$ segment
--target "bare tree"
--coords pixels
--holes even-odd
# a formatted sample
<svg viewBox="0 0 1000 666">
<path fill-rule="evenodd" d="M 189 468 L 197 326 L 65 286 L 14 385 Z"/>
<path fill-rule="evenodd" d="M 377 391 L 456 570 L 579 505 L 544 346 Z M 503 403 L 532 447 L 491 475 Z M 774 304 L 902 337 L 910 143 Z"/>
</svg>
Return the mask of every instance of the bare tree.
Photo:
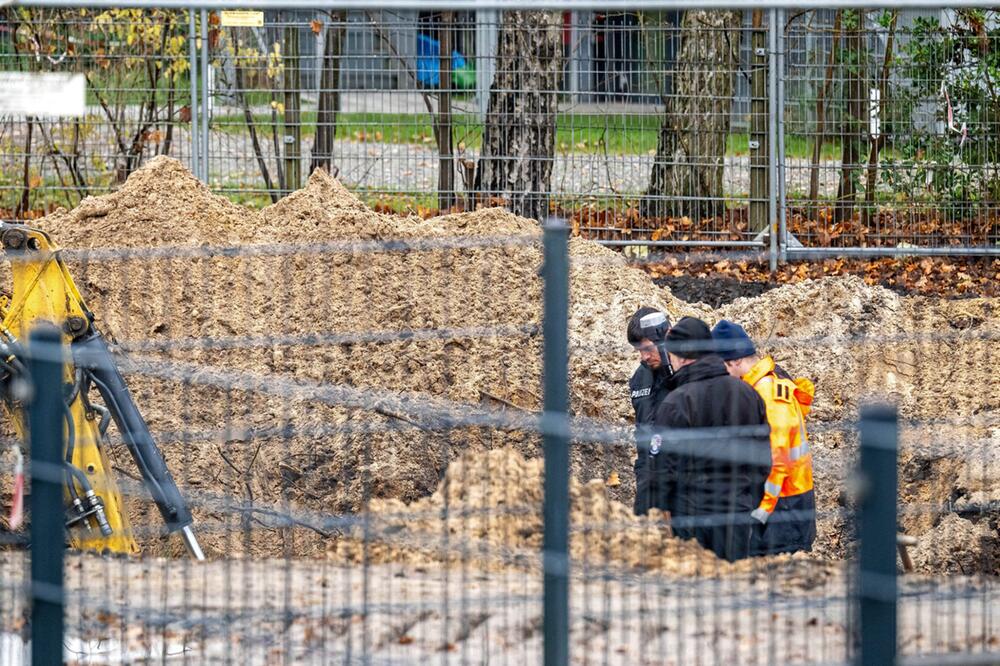
<svg viewBox="0 0 1000 666">
<path fill-rule="evenodd" d="M 340 76 L 341 58 L 344 30 L 344 14 L 341 10 L 330 13 L 330 22 L 325 29 L 317 115 L 317 122 L 309 172 L 321 167 L 329 173 L 335 173 L 333 169 L 333 156 L 340 99 Z"/>
<path fill-rule="evenodd" d="M 451 89 L 452 85 L 452 46 L 453 12 L 446 11 L 441 14 L 440 34 L 438 118 L 435 127 L 436 141 L 439 148 L 439 174 L 438 187 L 439 209 L 446 210 L 455 203 L 455 164 L 452 129 Z"/>
<path fill-rule="evenodd" d="M 862 154 L 865 141 L 866 115 L 868 94 L 867 75 L 867 52 L 865 46 L 864 26 L 865 12 L 858 10 L 844 11 L 844 45 L 842 53 L 842 65 L 846 80 L 843 88 L 845 113 L 842 118 L 840 136 L 842 149 L 841 156 L 841 169 L 834 215 L 834 220 L 839 222 L 848 219 L 853 215 L 860 174 Z"/>
<path fill-rule="evenodd" d="M 235 95 L 241 105 L 256 159 L 268 193 L 273 203 L 277 202 L 279 198 L 272 181 L 267 162 L 259 137 L 251 106 L 246 93 L 246 77 L 245 70 L 246 66 L 240 54 L 240 43 L 235 32 L 237 28 L 233 28 L 232 40 L 234 51 L 234 56 L 233 60 L 234 66 Z"/>
<path fill-rule="evenodd" d="M 741 11 L 712 11 L 690 10 L 682 18 L 679 52 L 673 74 L 673 86 L 664 100 L 665 109 L 649 183 L 641 207 L 641 214 L 647 217 L 686 215 L 694 219 L 712 217 L 724 213 L 723 190 L 723 170 L 727 139 L 729 134 L 735 78 L 739 60 L 740 31 L 742 16 Z"/>
<path fill-rule="evenodd" d="M 475 187 L 480 196 L 503 199 L 512 211 L 522 216 L 540 219 L 547 214 L 554 154 L 559 80 L 562 72 L 561 15 L 557 12 L 509 11 L 504 13 L 499 38 L 496 74 L 490 93 L 481 155 L 477 167 Z"/>
<path fill-rule="evenodd" d="M 892 65 L 897 23 L 899 14 L 898 10 L 892 12 L 889 16 L 888 32 L 882 65 L 878 78 L 878 118 L 884 118 L 889 90 L 888 84 Z M 877 135 L 870 136 L 866 186 L 865 191 L 865 207 L 864 214 L 866 227 L 871 224 L 870 216 L 873 211 L 879 158 L 880 153 L 885 144 L 885 134 L 880 131 Z"/>
<path fill-rule="evenodd" d="M 292 21 L 284 28 L 284 39 L 285 61 L 283 99 L 284 110 L 283 119 L 284 133 L 283 137 L 285 170 L 285 191 L 293 191 L 301 188 L 301 140 L 302 136 L 301 115 L 301 54 L 299 46 L 299 26 Z"/>
<path fill-rule="evenodd" d="M 439 208 L 444 209 L 449 208 L 454 202 L 455 189 L 454 180 L 455 160 L 453 147 L 451 103 L 451 41 L 450 28 L 454 21 L 453 12 L 444 12 L 442 18 L 442 34 L 446 37 L 440 42 L 439 63 L 439 91 L 436 108 L 431 95 L 425 90 L 421 90 L 421 96 L 428 114 L 431 118 L 433 132 L 439 155 L 439 180 L 438 184 Z M 383 30 L 374 14 L 369 12 L 367 16 L 376 35 L 404 69 L 414 83 L 418 84 L 418 77 L 408 58 L 404 57 L 388 34 Z"/>
</svg>

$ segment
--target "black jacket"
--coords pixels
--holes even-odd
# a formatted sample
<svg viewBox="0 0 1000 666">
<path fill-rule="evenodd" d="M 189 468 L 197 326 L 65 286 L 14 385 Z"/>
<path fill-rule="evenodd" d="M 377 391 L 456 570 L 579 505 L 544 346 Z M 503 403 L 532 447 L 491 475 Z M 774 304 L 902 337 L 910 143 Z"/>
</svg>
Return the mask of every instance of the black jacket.
<svg viewBox="0 0 1000 666">
<path fill-rule="evenodd" d="M 709 355 L 677 371 L 673 378 L 673 389 L 656 410 L 655 425 L 663 438 L 664 474 L 677 497 L 672 516 L 675 533 L 683 538 L 695 538 L 704 546 L 730 562 L 751 555 L 751 534 L 755 523 L 749 514 L 759 505 L 771 464 L 769 433 L 765 405 L 754 389 L 745 382 L 729 376 L 720 357 Z"/>
<path fill-rule="evenodd" d="M 629 381 L 630 396 L 634 411 L 636 424 L 635 437 L 637 452 L 634 468 L 636 479 L 636 493 L 633 512 L 637 515 L 645 515 L 650 508 L 657 508 L 667 511 L 672 511 L 671 498 L 667 496 L 668 486 L 659 481 L 659 456 L 650 452 L 650 443 L 653 433 L 653 424 L 657 407 L 670 390 L 671 373 L 668 369 L 660 368 L 653 370 L 641 363 Z"/>
</svg>

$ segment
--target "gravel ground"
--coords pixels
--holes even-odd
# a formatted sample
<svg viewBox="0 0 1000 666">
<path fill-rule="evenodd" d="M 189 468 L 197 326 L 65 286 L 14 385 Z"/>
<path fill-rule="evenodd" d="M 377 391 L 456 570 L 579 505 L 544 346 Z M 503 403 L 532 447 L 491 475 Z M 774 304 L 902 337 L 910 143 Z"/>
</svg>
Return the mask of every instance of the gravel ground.
<svg viewBox="0 0 1000 666">
<path fill-rule="evenodd" d="M 341 180 L 350 187 L 392 192 L 434 193 L 438 180 L 438 155 L 433 141 L 428 136 L 425 143 L 409 144 L 351 140 L 335 141 L 335 165 L 339 168 Z M 649 154 L 607 154 L 562 151 L 556 155 L 553 166 L 552 192 L 570 195 L 604 197 L 639 194 L 646 188 L 654 156 Z M 214 130 L 210 137 L 210 182 L 215 189 L 263 189 L 263 181 L 249 136 Z M 727 196 L 745 199 L 748 195 L 750 177 L 749 158 L 745 156 L 725 157 L 724 185 Z M 100 151 L 102 160 L 86 160 L 82 167 L 89 183 L 107 180 L 107 169 L 113 168 L 112 138 L 106 127 L 100 127 L 92 143 L 105 146 Z M 809 161 L 789 158 L 786 163 L 786 189 L 789 195 L 808 191 Z M 186 127 L 174 127 L 172 155 L 190 166 L 190 132 Z M 820 196 L 834 196 L 837 186 L 838 162 L 827 161 L 822 164 L 820 175 Z M 22 166 L 17 150 L 12 149 L 8 155 L 0 155 L 0 173 L 19 174 Z M 274 147 L 269 134 L 260 133 L 260 145 L 276 184 Z M 43 170 L 43 181 L 54 184 L 60 181 L 51 160 L 39 157 L 34 159 L 34 166 Z M 22 127 L 4 127 L 0 139 L 15 147 L 23 144 Z M 303 175 L 308 173 L 312 137 L 303 140 Z M 461 168 L 456 165 L 456 185 L 461 190 L 468 190 Z M 458 148 L 457 159 L 476 160 L 478 153 Z M 18 177 L 10 176 L 11 188 L 16 188 Z"/>
<path fill-rule="evenodd" d="M 67 663 L 89 664 L 158 663 L 318 664 L 335 662 L 402 663 L 431 660 L 443 663 L 542 663 L 541 576 L 537 573 L 510 571 L 488 573 L 459 568 L 448 570 L 387 565 L 350 569 L 319 561 L 219 561 L 198 565 L 185 560 L 111 560 L 73 554 L 67 561 Z M 847 578 L 843 567 L 802 561 L 752 578 L 669 578 L 628 575 L 575 574 L 571 583 L 571 663 L 748 664 L 844 663 L 847 659 Z M 900 606 L 900 642 L 905 655 L 997 651 L 1000 585 L 988 579 L 903 578 Z M 26 663 L 17 621 L 24 609 L 23 598 L 4 594 L 0 608 L 0 659 L 8 666 Z M 0 553 L 0 568 L 9 587 L 26 565 L 23 553 Z"/>
<path fill-rule="evenodd" d="M 407 192 L 435 192 L 438 180 L 438 154 L 433 144 L 403 144 L 338 140 L 335 144 L 335 163 L 342 181 L 350 187 Z M 552 190 L 557 193 L 606 197 L 625 194 L 639 194 L 646 188 L 654 159 L 652 155 L 610 155 L 568 152 L 557 154 L 553 165 Z M 226 187 L 260 180 L 259 171 L 251 149 L 242 138 L 219 134 L 214 137 L 211 161 L 213 186 Z M 748 156 L 725 158 L 724 181 L 726 195 L 746 198 L 750 185 L 750 162 Z M 789 193 L 807 192 L 809 183 L 809 164 L 807 160 L 789 159 L 786 165 L 786 186 Z M 823 162 L 820 174 L 820 195 L 834 196 L 837 186 L 838 162 Z M 460 172 L 456 174 L 456 183 L 462 190 L 470 188 Z M 479 155 L 467 150 L 459 158 L 475 160 Z M 273 152 L 268 145 L 263 147 L 271 163 Z M 304 160 L 303 173 L 308 169 L 308 160 Z"/>
</svg>

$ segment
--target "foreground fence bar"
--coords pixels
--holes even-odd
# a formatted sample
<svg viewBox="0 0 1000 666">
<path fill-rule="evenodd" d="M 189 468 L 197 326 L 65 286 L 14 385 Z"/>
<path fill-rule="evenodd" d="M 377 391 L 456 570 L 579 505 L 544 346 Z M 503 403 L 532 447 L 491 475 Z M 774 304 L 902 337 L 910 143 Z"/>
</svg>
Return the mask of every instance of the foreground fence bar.
<svg viewBox="0 0 1000 666">
<path fill-rule="evenodd" d="M 544 321 L 543 381 L 544 387 L 543 438 L 545 471 L 544 500 L 544 547 L 543 556 L 544 578 L 544 661 L 547 666 L 568 664 L 569 609 L 568 598 L 569 439 L 567 429 L 568 389 L 568 300 L 569 296 L 568 229 L 564 220 L 549 217 L 544 228 Z"/>
<path fill-rule="evenodd" d="M 860 666 L 885 666 L 895 663 L 897 647 L 897 602 L 896 553 L 898 414 L 895 406 L 880 405 L 866 407 L 861 413 L 860 434 L 860 463 L 862 478 L 862 495 L 859 508 L 859 608 L 860 650 L 857 661 Z"/>
<path fill-rule="evenodd" d="M 53 326 L 40 326 L 31 332 L 29 371 L 33 388 L 29 406 L 29 420 L 31 455 L 31 594 L 32 598 L 31 625 L 32 665 L 37 666 L 52 666 L 62 664 L 64 618 L 63 597 L 64 520 L 62 475 L 56 472 L 62 467 L 63 438 L 62 363 L 58 354 L 61 343 L 61 332 Z"/>
</svg>

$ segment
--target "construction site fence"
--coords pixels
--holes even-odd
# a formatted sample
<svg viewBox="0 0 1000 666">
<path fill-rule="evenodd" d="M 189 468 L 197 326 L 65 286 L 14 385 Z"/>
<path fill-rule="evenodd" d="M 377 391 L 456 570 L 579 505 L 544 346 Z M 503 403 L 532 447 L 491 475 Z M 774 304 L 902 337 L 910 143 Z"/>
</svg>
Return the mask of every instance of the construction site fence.
<svg viewBox="0 0 1000 666">
<path fill-rule="evenodd" d="M 317 167 L 333 174 L 378 212 L 422 215 L 497 205 L 545 222 L 520 234 L 483 232 L 490 215 L 417 225 L 412 218 L 372 218 L 353 201 L 335 201 L 324 179 L 271 217 L 270 238 L 218 243 L 165 228 L 163 210 L 202 207 L 221 222 L 265 228 L 266 215 L 238 220 L 162 160 L 155 165 L 195 201 L 173 202 L 163 190 L 89 204 L 55 238 L 186 501 L 208 561 L 194 561 L 164 522 L 116 427 L 109 425 L 107 451 L 139 552 L 110 554 L 76 546 L 93 535 L 65 527 L 65 350 L 50 330 L 26 331 L 30 380 L 5 386 L 13 412 L 26 405 L 29 440 L 0 439 L 0 496 L 7 520 L 17 450 L 27 450 L 28 525 L 0 532 L 0 664 L 317 664 L 340 663 L 990 664 L 1000 662 L 1000 473 L 996 461 L 1000 411 L 993 373 L 1000 351 L 990 303 L 904 299 L 857 281 L 806 283 L 799 297 L 763 312 L 663 303 L 668 308 L 741 322 L 789 372 L 817 379 L 817 399 L 806 421 L 814 464 L 818 534 L 811 551 L 725 561 L 678 530 L 745 525 L 748 517 L 723 503 L 696 516 L 634 515 L 636 449 L 627 384 L 639 358 L 623 337 L 634 307 L 665 298 L 614 254 L 570 239 L 576 234 L 614 246 L 731 248 L 782 259 L 825 254 L 995 254 L 993 12 L 875 9 L 701 12 L 666 3 L 631 12 L 574 7 L 542 14 L 485 8 L 271 10 L 228 16 L 214 9 L 67 7 L 51 2 L 0 8 L 0 72 L 84 74 L 88 86 L 82 117 L 9 114 L 0 125 L 0 218 L 26 221 L 120 187 L 156 155 L 176 158 L 215 192 L 255 207 L 289 199 Z M 665 431 L 663 452 L 715 469 L 692 485 L 736 483 L 752 460 L 743 446 L 757 430 Z"/>
<path fill-rule="evenodd" d="M 433 9 L 268 9 L 246 13 L 201 9 L 71 7 L 52 2 L 0 8 L 0 71 L 82 73 L 86 78 L 86 104 L 80 117 L 52 117 L 59 109 L 0 115 L 0 218 L 29 219 L 118 187 L 133 171 L 157 154 L 178 158 L 214 190 L 244 204 L 265 205 L 302 186 L 313 168 L 324 168 L 375 207 L 418 215 L 496 205 L 539 220 L 553 214 L 569 219 L 575 233 L 613 245 L 646 248 L 730 247 L 763 251 L 772 261 L 824 255 L 998 254 L 997 196 L 1000 191 L 996 27 L 995 11 L 957 8 L 686 11 L 671 1 L 633 11 L 574 8 L 545 12 Z"/>
<path fill-rule="evenodd" d="M 507 663 L 988 664 L 1000 660 L 1000 541 L 997 537 L 996 391 L 958 375 L 997 364 L 996 335 L 973 310 L 940 329 L 877 333 L 864 328 L 875 314 L 862 305 L 843 331 L 771 336 L 759 342 L 791 371 L 816 375 L 820 388 L 807 430 L 815 463 L 818 533 L 813 552 L 724 561 L 693 541 L 671 536 L 685 521 L 659 514 L 632 516 L 635 446 L 626 418 L 626 378 L 585 375 L 589 365 L 635 367 L 636 353 L 619 338 L 584 343 L 569 296 L 592 275 L 622 270 L 619 256 L 571 249 L 566 221 L 549 220 L 541 236 L 386 238 L 332 243 L 63 250 L 62 255 L 115 330 L 115 357 L 196 519 L 192 526 L 209 559 L 196 563 L 164 524 L 113 426 L 108 450 L 141 553 L 126 556 L 65 548 L 64 512 L 64 343 L 58 329 L 34 330 L 27 344 L 31 382 L 18 388 L 30 424 L 29 530 L 0 533 L 0 664 L 154 664 Z M 752 459 L 744 445 L 754 428 L 664 432 L 663 452 L 723 462 L 713 483 L 735 482 Z M 462 279 L 382 293 L 390 272 L 415 275 L 432 263 L 461 270 Z M 738 525 L 748 517 L 723 506 L 686 519 L 691 526 Z M 396 316 L 396 325 L 339 329 L 345 307 L 364 321 Z M 315 265 L 352 268 L 302 288 L 301 275 Z M 264 295 L 250 288 L 216 289 L 228 276 L 267 285 Z M 523 265 L 544 284 L 512 285 L 508 273 Z M 383 311 L 390 295 L 410 320 Z M 857 382 L 851 391 L 832 387 L 841 375 Z"/>
</svg>

